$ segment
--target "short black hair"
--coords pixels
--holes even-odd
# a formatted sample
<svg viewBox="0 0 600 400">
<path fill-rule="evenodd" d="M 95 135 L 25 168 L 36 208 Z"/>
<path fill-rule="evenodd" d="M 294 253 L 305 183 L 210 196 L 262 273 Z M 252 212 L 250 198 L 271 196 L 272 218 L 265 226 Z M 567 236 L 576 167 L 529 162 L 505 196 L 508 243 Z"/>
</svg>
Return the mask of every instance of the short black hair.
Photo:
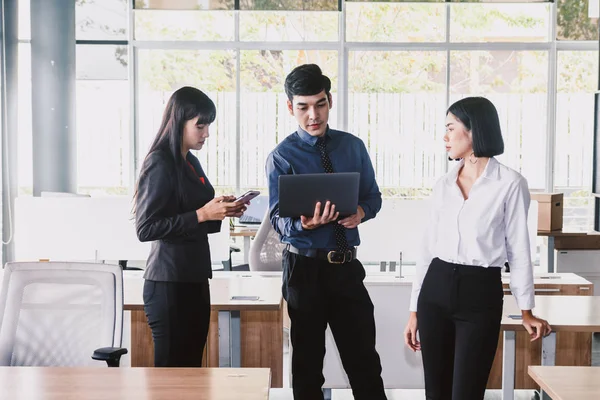
<svg viewBox="0 0 600 400">
<path fill-rule="evenodd" d="M 289 100 L 292 101 L 295 95 L 304 96 L 308 96 L 315 95 L 323 91 L 330 97 L 331 81 L 327 76 L 323 74 L 321 68 L 315 64 L 304 64 L 293 69 L 286 77 L 284 86 L 286 94 Z"/>
<path fill-rule="evenodd" d="M 451 113 L 464 124 L 467 130 L 471 131 L 473 144 L 473 150 L 475 157 L 491 157 L 499 155 L 504 152 L 504 144 L 500 126 L 498 113 L 491 101 L 483 97 L 467 97 L 456 102 L 448 108 L 447 113 Z"/>
</svg>

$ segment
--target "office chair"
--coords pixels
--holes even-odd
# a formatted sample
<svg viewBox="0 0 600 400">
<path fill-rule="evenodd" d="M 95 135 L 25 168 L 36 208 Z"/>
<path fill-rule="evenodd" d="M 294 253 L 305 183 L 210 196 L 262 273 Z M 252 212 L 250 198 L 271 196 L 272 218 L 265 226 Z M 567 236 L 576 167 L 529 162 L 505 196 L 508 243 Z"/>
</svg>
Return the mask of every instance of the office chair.
<svg viewBox="0 0 600 400">
<path fill-rule="evenodd" d="M 122 355 L 127 353 L 127 349 L 121 348 L 123 316 L 123 281 L 121 268 L 116 265 L 76 262 L 12 262 L 5 265 L 0 294 L 0 366 L 98 366 L 97 360 L 105 361 L 109 367 L 118 367 Z"/>
<path fill-rule="evenodd" d="M 286 245 L 281 243 L 279 235 L 273 228 L 269 219 L 269 212 L 267 210 L 250 248 L 249 261 L 249 267 L 250 271 L 282 271 L 282 252 Z"/>
</svg>

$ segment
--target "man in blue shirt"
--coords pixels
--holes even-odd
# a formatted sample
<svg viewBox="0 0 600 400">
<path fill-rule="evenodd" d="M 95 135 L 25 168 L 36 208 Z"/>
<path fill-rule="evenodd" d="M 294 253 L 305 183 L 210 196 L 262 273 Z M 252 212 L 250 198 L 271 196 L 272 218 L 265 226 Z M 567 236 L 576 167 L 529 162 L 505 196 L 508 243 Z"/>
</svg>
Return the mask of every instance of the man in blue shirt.
<svg viewBox="0 0 600 400">
<path fill-rule="evenodd" d="M 316 64 L 298 66 L 287 77 L 285 83 L 288 108 L 299 124 L 298 129 L 279 144 L 267 158 L 266 168 L 269 184 L 269 210 L 271 223 L 287 246 L 283 253 L 283 295 L 288 303 L 288 310 L 291 321 L 292 363 L 292 383 L 295 400 L 323 399 L 322 388 L 324 381 L 322 370 L 325 351 L 325 331 L 328 323 L 331 329 L 356 400 L 386 400 L 381 377 L 381 363 L 375 348 L 375 326 L 372 303 L 363 282 L 365 271 L 362 265 L 356 258 L 356 247 L 360 244 L 357 225 L 375 216 L 381 207 L 381 194 L 375 179 L 374 170 L 364 143 L 357 136 L 328 128 L 329 112 L 332 106 L 331 81 Z M 283 174 L 328 173 L 333 172 L 360 172 L 359 204 L 356 214 L 340 219 L 333 203 L 316 204 L 314 215 L 291 218 L 279 218 L 278 177 Z"/>
</svg>

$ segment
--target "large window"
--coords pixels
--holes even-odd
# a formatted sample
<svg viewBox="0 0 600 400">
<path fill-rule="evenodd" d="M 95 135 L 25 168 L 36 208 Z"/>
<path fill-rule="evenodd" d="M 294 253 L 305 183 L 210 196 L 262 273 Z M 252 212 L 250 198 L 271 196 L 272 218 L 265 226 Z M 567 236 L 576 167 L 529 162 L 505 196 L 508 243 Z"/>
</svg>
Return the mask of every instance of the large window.
<svg viewBox="0 0 600 400">
<path fill-rule="evenodd" d="M 129 54 L 128 37 L 128 0 L 88 0 L 76 2 L 76 94 L 77 182 L 77 192 L 92 194 L 126 194 L 130 192 L 133 182 L 131 148 L 132 131 L 130 121 L 130 91 L 128 77 Z M 31 53 L 30 0 L 19 0 L 19 85 L 18 152 L 17 157 L 19 194 L 31 195 L 33 191 L 32 119 Z"/>
<path fill-rule="evenodd" d="M 558 51 L 557 78 L 556 121 L 555 163 L 554 180 L 555 190 L 565 193 L 564 208 L 564 229 L 573 230 L 577 229 L 586 231 L 593 229 L 593 198 L 591 193 L 592 171 L 594 121 L 592 116 L 594 112 L 594 94 L 598 87 L 598 51 Z"/>
<path fill-rule="evenodd" d="M 18 47 L 18 116 L 17 159 L 17 178 L 19 190 L 19 195 L 33 195 L 33 177 L 32 110 L 32 92 L 31 51 L 31 47 L 29 43 L 20 43 Z"/>
<path fill-rule="evenodd" d="M 127 41 L 129 28 L 128 17 L 128 0 L 88 0 L 76 2 L 76 116 L 77 138 L 77 192 L 95 195 L 123 195 L 129 192 L 133 182 L 132 164 L 130 113 L 130 91 L 128 79 L 129 52 Z"/>
<path fill-rule="evenodd" d="M 484 43 L 497 42 L 547 42 L 549 38 L 550 14 L 550 7 L 547 3 L 527 4 L 513 4 L 456 4 L 451 6 L 450 37 L 452 42 L 480 42 Z"/>
<path fill-rule="evenodd" d="M 127 7 L 130 2 L 129 0 L 76 0 L 76 39 L 81 40 L 126 40 L 128 31 Z"/>
<path fill-rule="evenodd" d="M 218 192 L 240 192 L 250 188 L 266 189 L 264 165 L 268 152 L 297 127 L 288 112 L 283 84 L 286 74 L 301 63 L 317 62 L 333 80 L 333 109 L 330 114 L 330 126 L 357 134 L 366 143 L 385 197 L 427 197 L 434 183 L 449 167 L 443 144 L 445 112 L 450 103 L 466 96 L 487 96 L 499 110 L 506 150 L 498 159 L 525 175 L 533 191 L 561 191 L 565 193 L 565 228 L 587 230 L 591 225 L 591 170 L 593 94 L 598 86 L 598 18 L 595 0 L 425 1 L 249 0 L 77 0 L 77 94 L 78 190 L 89 193 L 125 193 L 132 190 L 140 165 L 158 128 L 166 101 L 173 91 L 184 85 L 194 85 L 209 94 L 219 110 L 206 147 L 197 154 Z M 30 99 L 28 1 L 23 0 L 21 29 L 20 120 L 30 122 Z M 19 136 L 19 186 L 22 192 L 31 192 L 31 127 L 24 122 Z M 98 164 L 104 170 L 100 175 L 92 168 Z"/>
<path fill-rule="evenodd" d="M 98 194 L 127 194 L 131 185 L 131 166 L 129 106 L 129 84 L 127 78 L 128 55 L 126 46 L 98 45 L 77 45 L 76 50 L 76 82 L 77 159 L 77 184 L 79 193 Z"/>
<path fill-rule="evenodd" d="M 547 113 L 548 53 L 541 51 L 451 51 L 450 98 L 451 102 L 467 96 L 484 96 L 490 99 L 498 110 L 506 150 L 498 159 L 505 164 L 522 173 L 528 180 L 529 188 L 543 190 L 545 185 L 546 172 L 545 168 L 540 168 L 540 162 L 545 162 L 545 159 L 540 159 L 540 149 L 545 149 L 547 128 L 546 119 Z"/>
<path fill-rule="evenodd" d="M 292 42 L 315 41 L 338 41 L 338 12 L 310 11 L 245 11 L 240 14 L 240 40 L 258 42 Z"/>
<path fill-rule="evenodd" d="M 364 141 L 371 156 L 378 182 L 387 196 L 421 197 L 445 171 L 447 157 L 444 151 L 443 142 L 446 101 L 446 52 L 440 51 L 352 51 L 349 56 L 348 129 Z"/>
<path fill-rule="evenodd" d="M 599 26 L 598 23 L 599 19 L 598 12 L 599 7 L 597 0 L 556 0 L 558 9 L 557 16 L 557 40 L 589 40 L 598 41 Z"/>
<path fill-rule="evenodd" d="M 224 50 L 140 50 L 138 60 L 139 81 L 138 90 L 138 124 L 139 128 L 138 143 L 138 166 L 139 168 L 154 138 L 158 131 L 165 106 L 173 91 L 183 86 L 194 86 L 205 92 L 215 103 L 217 110 L 217 117 L 215 123 L 211 125 L 206 146 L 197 154 L 212 184 L 223 190 L 231 192 L 236 186 L 237 153 L 236 148 L 236 52 Z"/>
<path fill-rule="evenodd" d="M 416 4 L 388 2 L 384 3 L 346 3 L 346 41 L 351 42 L 376 42 L 380 43 L 399 42 L 441 42 L 445 40 L 446 8 L 443 4 Z"/>
<path fill-rule="evenodd" d="M 174 41 L 232 41 L 234 37 L 234 16 L 232 11 L 213 11 L 209 12 L 201 11 L 161 10 L 135 10 L 135 29 L 134 34 L 136 40 L 161 41 L 167 40 Z"/>
<path fill-rule="evenodd" d="M 241 191 L 254 188 L 258 188 L 266 193 L 267 187 L 265 172 L 265 160 L 270 151 L 282 140 L 296 129 L 296 120 L 290 115 L 287 105 L 287 97 L 284 91 L 284 81 L 287 73 L 299 64 L 308 63 L 317 63 L 332 80 L 332 97 L 333 107 L 330 113 L 329 125 L 333 128 L 337 128 L 338 86 L 337 79 L 338 51 L 298 50 L 273 50 L 263 51 L 249 50 L 241 52 L 240 125 L 240 152 L 239 167 Z"/>
</svg>

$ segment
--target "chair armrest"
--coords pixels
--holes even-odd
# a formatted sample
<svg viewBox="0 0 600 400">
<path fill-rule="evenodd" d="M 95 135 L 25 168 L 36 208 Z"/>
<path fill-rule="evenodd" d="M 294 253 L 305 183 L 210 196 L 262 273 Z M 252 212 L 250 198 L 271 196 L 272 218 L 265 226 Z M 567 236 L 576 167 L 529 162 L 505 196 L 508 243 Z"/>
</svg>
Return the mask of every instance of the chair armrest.
<svg viewBox="0 0 600 400">
<path fill-rule="evenodd" d="M 104 348 L 100 348 L 95 350 L 91 358 L 95 360 L 105 361 L 109 367 L 119 367 L 120 360 L 121 356 L 128 353 L 128 351 L 126 348 L 110 347 L 106 347 Z"/>
<path fill-rule="evenodd" d="M 240 252 L 241 250 L 240 248 L 236 246 L 230 245 L 230 252 Z"/>
</svg>

